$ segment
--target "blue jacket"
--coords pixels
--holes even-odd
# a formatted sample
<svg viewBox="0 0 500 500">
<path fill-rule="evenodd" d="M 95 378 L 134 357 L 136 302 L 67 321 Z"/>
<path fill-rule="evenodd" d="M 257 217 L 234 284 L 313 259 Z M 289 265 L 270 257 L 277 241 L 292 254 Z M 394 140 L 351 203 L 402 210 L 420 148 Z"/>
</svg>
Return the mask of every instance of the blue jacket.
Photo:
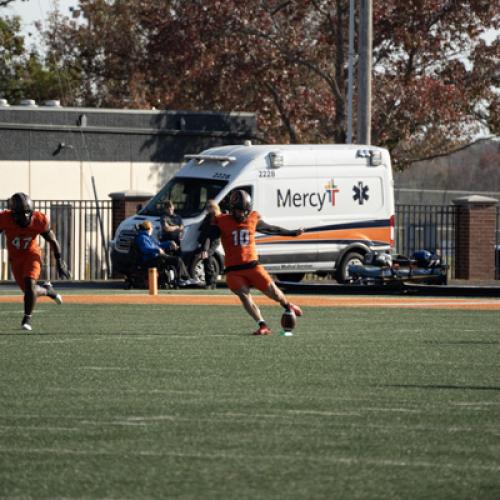
<svg viewBox="0 0 500 500">
<path fill-rule="evenodd" d="M 135 243 L 139 251 L 141 258 L 143 262 L 150 259 L 156 258 L 160 253 L 160 249 L 167 250 L 172 248 L 172 241 L 166 241 L 161 243 L 152 236 L 150 236 L 146 230 L 140 230 L 135 238 Z"/>
</svg>

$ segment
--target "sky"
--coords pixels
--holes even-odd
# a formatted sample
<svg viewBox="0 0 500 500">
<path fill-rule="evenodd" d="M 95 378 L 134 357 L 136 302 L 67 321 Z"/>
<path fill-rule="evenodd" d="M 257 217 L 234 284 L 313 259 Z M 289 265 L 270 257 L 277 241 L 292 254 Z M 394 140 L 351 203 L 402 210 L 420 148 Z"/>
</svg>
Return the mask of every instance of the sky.
<svg viewBox="0 0 500 500">
<path fill-rule="evenodd" d="M 15 0 L 2 10 L 2 14 L 11 15 L 16 15 L 21 18 L 22 32 L 27 38 L 32 33 L 32 39 L 36 40 L 37 31 L 34 25 L 35 22 L 39 20 L 43 22 L 45 21 L 49 13 L 57 7 L 60 12 L 67 17 L 71 15 L 69 8 L 78 6 L 78 0 L 26 0 L 28 1 Z M 29 37 L 26 41 L 29 46 Z"/>
</svg>

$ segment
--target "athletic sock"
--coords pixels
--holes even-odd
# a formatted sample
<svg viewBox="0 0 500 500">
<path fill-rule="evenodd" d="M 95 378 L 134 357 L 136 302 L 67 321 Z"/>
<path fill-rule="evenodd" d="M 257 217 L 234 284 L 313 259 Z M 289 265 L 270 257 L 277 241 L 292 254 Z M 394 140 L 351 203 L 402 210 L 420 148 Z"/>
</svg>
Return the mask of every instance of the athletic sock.
<svg viewBox="0 0 500 500">
<path fill-rule="evenodd" d="M 268 325 L 266 323 L 263 319 L 260 320 L 258 320 L 257 323 L 259 327 Z"/>
</svg>

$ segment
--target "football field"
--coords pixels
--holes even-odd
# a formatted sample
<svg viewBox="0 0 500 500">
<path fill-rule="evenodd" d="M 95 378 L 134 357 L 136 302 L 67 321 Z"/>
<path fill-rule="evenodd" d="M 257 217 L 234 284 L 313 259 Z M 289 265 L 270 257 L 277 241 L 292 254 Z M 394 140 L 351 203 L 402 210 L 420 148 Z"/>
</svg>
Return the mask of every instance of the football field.
<svg viewBox="0 0 500 500">
<path fill-rule="evenodd" d="M 212 304 L 202 291 L 191 302 L 175 299 L 184 294 L 162 294 L 159 301 L 136 292 L 130 300 L 114 301 L 95 293 L 91 301 L 68 295 L 62 307 L 40 300 L 34 318 L 34 332 L 27 334 L 19 330 L 23 307 L 19 301 L 0 300 L 0 498 L 30 498 L 333 499 L 500 499 L 500 310 L 498 300 L 414 299 L 350 297 L 317 298 L 295 297 L 293 301 L 305 306 L 293 338 L 278 336 L 281 308 L 263 305 L 263 311 L 275 334 L 270 337 L 251 337 L 255 325 L 224 290 Z"/>
</svg>

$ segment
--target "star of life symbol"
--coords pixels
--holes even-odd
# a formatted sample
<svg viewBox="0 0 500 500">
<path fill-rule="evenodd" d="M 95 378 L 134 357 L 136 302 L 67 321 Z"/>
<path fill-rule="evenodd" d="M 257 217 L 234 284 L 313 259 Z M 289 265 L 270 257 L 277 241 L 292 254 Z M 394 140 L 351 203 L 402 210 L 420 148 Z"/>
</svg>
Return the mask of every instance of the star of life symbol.
<svg viewBox="0 0 500 500">
<path fill-rule="evenodd" d="M 369 198 L 368 191 L 369 191 L 369 187 L 368 186 L 364 186 L 362 181 L 359 181 L 357 185 L 353 186 L 353 193 L 354 191 L 353 199 L 354 201 L 358 201 L 359 205 L 363 205 L 366 200 L 367 202 Z"/>
<path fill-rule="evenodd" d="M 337 185 L 335 185 L 334 180 L 333 178 L 324 186 L 326 191 L 327 192 L 329 197 L 329 201 L 330 201 L 332 206 L 336 206 L 335 205 L 336 200 L 334 195 L 340 191 Z"/>
</svg>

